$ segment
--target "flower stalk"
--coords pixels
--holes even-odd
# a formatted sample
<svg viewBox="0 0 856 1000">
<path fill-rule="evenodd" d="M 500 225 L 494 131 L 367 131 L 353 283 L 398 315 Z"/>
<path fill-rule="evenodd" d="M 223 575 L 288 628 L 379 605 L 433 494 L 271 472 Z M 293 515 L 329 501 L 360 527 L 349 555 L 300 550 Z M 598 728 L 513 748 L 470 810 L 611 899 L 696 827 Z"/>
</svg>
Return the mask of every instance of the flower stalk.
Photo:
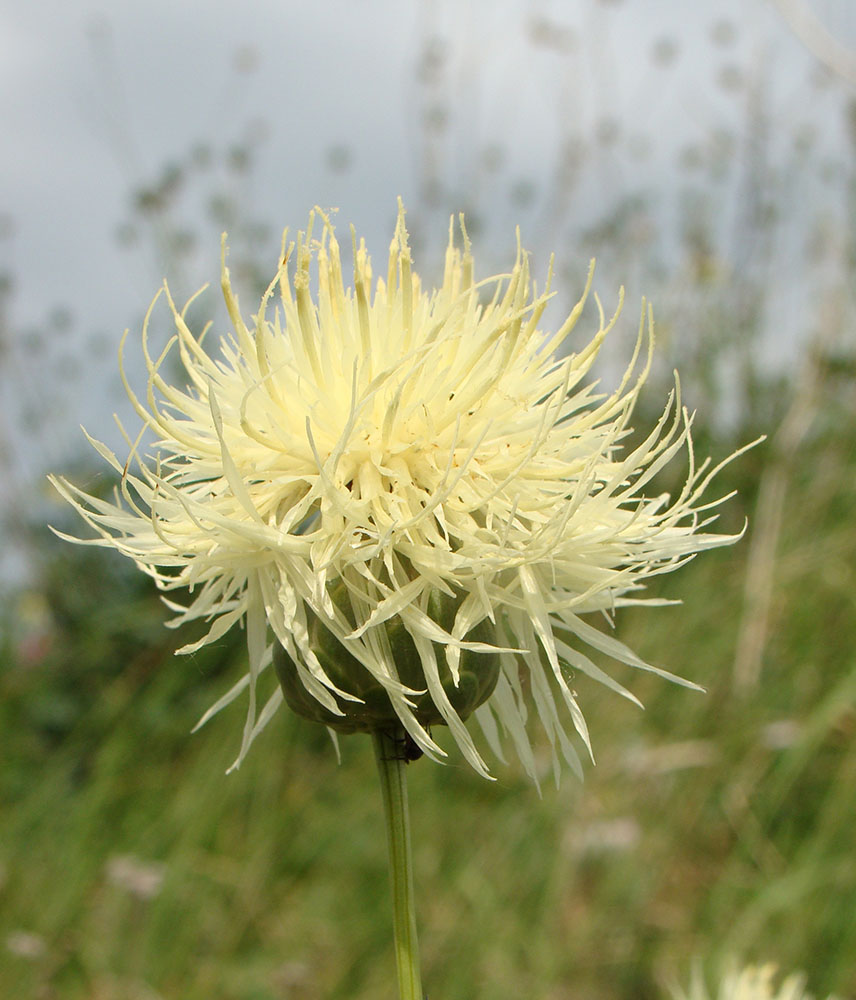
<svg viewBox="0 0 856 1000">
<path fill-rule="evenodd" d="M 411 842 L 406 780 L 406 768 L 408 761 L 404 753 L 405 732 L 402 726 L 395 729 L 373 731 L 372 736 L 382 794 L 387 837 L 393 908 L 394 937 L 400 1000 L 423 1000 L 417 935 Z"/>
</svg>

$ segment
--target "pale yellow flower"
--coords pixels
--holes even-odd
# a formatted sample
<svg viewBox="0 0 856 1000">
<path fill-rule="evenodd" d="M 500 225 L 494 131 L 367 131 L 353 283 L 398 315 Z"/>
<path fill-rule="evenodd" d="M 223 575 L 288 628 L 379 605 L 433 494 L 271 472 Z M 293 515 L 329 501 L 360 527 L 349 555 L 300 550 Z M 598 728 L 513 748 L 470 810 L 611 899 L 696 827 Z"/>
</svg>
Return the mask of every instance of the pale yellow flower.
<svg viewBox="0 0 856 1000">
<path fill-rule="evenodd" d="M 628 447 L 631 415 L 650 366 L 654 332 L 645 309 L 634 354 L 617 390 L 606 395 L 584 381 L 610 328 L 598 301 L 599 330 L 580 348 L 569 340 L 586 295 L 557 332 L 547 336 L 538 326 L 549 295 L 531 289 L 527 257 L 519 248 L 512 272 L 476 282 L 464 221 L 460 250 L 451 231 L 441 286 L 426 293 L 413 271 L 402 209 L 391 246 L 386 277 L 374 280 L 365 247 L 354 240 L 354 286 L 346 289 L 332 224 L 318 211 L 287 252 L 252 324 L 245 325 L 223 261 L 222 286 L 234 332 L 222 338 L 216 357 L 206 352 L 165 290 L 177 333 L 159 358 L 149 356 L 146 324 L 142 341 L 150 378 L 144 401 L 126 387 L 140 418 L 157 439 L 151 458 L 133 452 L 125 464 L 98 440 L 91 443 L 122 479 L 112 502 L 88 496 L 63 478 L 52 481 L 100 536 L 89 543 L 113 547 L 135 561 L 165 591 L 190 589 L 188 605 L 170 603 L 176 625 L 198 618 L 211 623 L 206 636 L 179 651 L 189 653 L 245 623 L 250 672 L 215 704 L 202 722 L 248 688 L 249 706 L 238 763 L 284 698 L 276 686 L 261 708 L 256 691 L 278 643 L 302 693 L 330 724 L 360 719 L 362 682 L 333 680 L 325 640 L 385 693 L 384 702 L 417 746 L 433 757 L 442 754 L 427 728 L 441 718 L 473 768 L 485 775 L 488 769 L 461 716 L 474 712 L 489 745 L 502 757 L 501 734 L 508 734 L 528 773 L 537 773 L 525 725 L 529 698 L 554 750 L 579 772 L 566 718 L 591 753 L 588 731 L 571 684 L 574 671 L 589 676 L 636 702 L 635 697 L 588 658 L 587 647 L 631 666 L 679 679 L 647 663 L 588 618 L 599 611 L 609 628 L 616 607 L 647 602 L 637 595 L 648 577 L 675 569 L 698 551 L 730 543 L 736 536 L 712 534 L 704 492 L 715 471 L 693 461 L 689 418 L 674 390 L 652 431 Z M 645 495 L 652 478 L 681 452 L 689 463 L 685 484 L 677 496 Z M 160 372 L 170 350 L 177 350 L 189 382 L 183 389 L 168 383 Z M 468 679 L 483 684 L 479 698 L 455 704 L 465 658 Z M 404 638 L 420 684 L 404 671 L 389 635 Z M 312 258 L 317 264 L 317 302 L 310 291 Z M 320 241 L 311 235 L 320 218 Z"/>
<path fill-rule="evenodd" d="M 716 992 L 711 993 L 707 990 L 699 967 L 695 967 L 689 991 L 674 991 L 672 1000 L 813 1000 L 812 996 L 805 991 L 805 977 L 800 974 L 793 974 L 786 977 L 777 985 L 777 970 L 775 965 L 767 964 L 762 966 L 751 966 L 741 969 L 732 968 L 723 977 Z M 830 996 L 827 1000 L 836 1000 Z"/>
</svg>

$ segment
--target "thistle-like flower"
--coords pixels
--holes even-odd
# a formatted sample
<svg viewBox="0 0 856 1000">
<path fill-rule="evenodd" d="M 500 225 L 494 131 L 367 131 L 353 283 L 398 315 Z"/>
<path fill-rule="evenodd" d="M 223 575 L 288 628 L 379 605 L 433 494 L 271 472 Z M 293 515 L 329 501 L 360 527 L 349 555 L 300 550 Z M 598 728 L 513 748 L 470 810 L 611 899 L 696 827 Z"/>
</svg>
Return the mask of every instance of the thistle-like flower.
<svg viewBox="0 0 856 1000">
<path fill-rule="evenodd" d="M 813 1000 L 812 996 L 805 991 L 805 977 L 800 974 L 793 974 L 784 979 L 778 987 L 775 984 L 777 970 L 774 965 L 768 964 L 760 967 L 750 966 L 743 969 L 732 968 L 723 976 L 717 992 L 709 993 L 705 986 L 700 967 L 694 968 L 691 985 L 688 992 L 680 991 L 673 992 L 674 1000 Z M 831 996 L 827 1000 L 837 1000 Z"/>
<path fill-rule="evenodd" d="M 353 286 L 346 289 L 335 231 L 326 215 L 316 209 L 295 247 L 284 242 L 280 265 L 251 326 L 243 321 L 223 254 L 222 288 L 234 332 L 221 340 L 216 358 L 204 350 L 164 285 L 177 332 L 157 359 L 147 347 L 148 315 L 141 339 L 149 375 L 145 402 L 124 382 L 136 411 L 156 438 L 153 457 L 139 455 L 139 437 L 126 463 L 93 438 L 91 443 L 121 478 L 112 502 L 89 496 L 63 478 L 52 478 L 57 489 L 99 534 L 87 543 L 116 548 L 154 578 L 161 591 L 190 590 L 188 605 L 165 601 L 176 614 L 173 626 L 199 618 L 211 624 L 205 636 L 178 651 L 190 653 L 242 622 L 247 632 L 249 672 L 204 715 L 201 724 L 248 688 L 249 706 L 237 765 L 285 697 L 294 710 L 342 731 L 402 726 L 414 745 L 432 757 L 444 754 L 430 734 L 431 724 L 447 724 L 465 757 L 481 775 L 489 771 L 463 719 L 473 713 L 490 747 L 502 759 L 502 735 L 510 738 L 528 774 L 537 777 L 526 725 L 529 698 L 552 747 L 555 770 L 561 757 L 580 772 L 567 720 L 591 754 L 589 735 L 570 680 L 574 671 L 589 676 L 636 702 L 635 697 L 591 660 L 586 648 L 676 681 L 681 679 L 647 663 L 589 619 L 627 604 L 662 603 L 637 596 L 648 577 L 673 570 L 699 551 L 730 543 L 737 537 L 706 532 L 716 501 L 702 499 L 715 470 L 694 463 L 689 418 L 675 387 L 655 428 L 629 448 L 633 409 L 650 367 L 654 328 L 644 305 L 635 351 L 617 390 L 604 395 L 585 380 L 611 327 L 598 301 L 599 329 L 581 348 L 568 342 L 592 283 L 562 326 L 550 336 L 538 329 L 549 295 L 530 285 L 528 258 L 519 247 L 512 272 L 476 282 L 463 218 L 460 249 L 451 226 L 442 285 L 427 294 L 414 271 L 401 208 L 384 278 L 374 280 L 364 244 L 353 239 Z M 645 495 L 651 479 L 681 452 L 689 463 L 685 483 L 677 497 Z M 169 384 L 160 372 L 171 349 L 177 350 L 189 382 L 183 389 Z M 280 681 L 263 703 L 257 693 L 272 662 Z M 310 291 L 312 260 L 317 264 L 317 302 Z"/>
</svg>

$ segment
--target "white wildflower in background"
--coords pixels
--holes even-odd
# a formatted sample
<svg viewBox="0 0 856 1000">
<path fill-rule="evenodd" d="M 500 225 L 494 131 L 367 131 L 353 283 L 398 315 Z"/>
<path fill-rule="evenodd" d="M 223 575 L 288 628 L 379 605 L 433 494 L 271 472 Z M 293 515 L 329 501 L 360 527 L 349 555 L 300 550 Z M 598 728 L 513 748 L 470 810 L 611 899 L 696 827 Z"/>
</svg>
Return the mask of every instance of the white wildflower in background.
<svg viewBox="0 0 856 1000">
<path fill-rule="evenodd" d="M 146 900 L 156 897 L 161 890 L 164 881 L 165 869 L 164 864 L 148 862 L 131 855 L 119 855 L 109 858 L 106 867 L 107 879 L 114 885 L 141 899 Z"/>
<path fill-rule="evenodd" d="M 27 931 L 15 930 L 7 935 L 5 941 L 6 948 L 11 954 L 21 958 L 33 961 L 40 959 L 47 953 L 47 943 L 41 936 Z"/>
<path fill-rule="evenodd" d="M 645 308 L 635 352 L 617 390 L 605 395 L 584 381 L 610 328 L 598 301 L 599 329 L 586 345 L 569 342 L 587 293 L 558 331 L 548 336 L 537 327 L 549 296 L 530 286 L 527 256 L 519 248 L 512 273 L 477 281 L 462 219 L 462 250 L 450 239 L 441 287 L 427 293 L 413 271 L 402 209 L 383 278 L 374 279 L 365 247 L 354 238 L 353 286 L 347 288 L 332 225 L 319 211 L 287 251 L 251 325 L 244 322 L 223 261 L 222 286 L 234 332 L 221 340 L 217 356 L 207 353 L 164 287 L 177 332 L 160 357 L 150 357 L 145 325 L 142 344 L 150 376 L 144 400 L 125 385 L 138 414 L 157 439 L 150 458 L 133 448 L 126 464 L 98 441 L 89 440 L 122 479 L 112 502 L 89 496 L 61 477 L 52 481 L 100 536 L 88 542 L 115 548 L 153 577 L 161 591 L 190 590 L 187 606 L 168 601 L 176 625 L 198 618 L 211 624 L 204 637 L 179 651 L 190 653 L 242 622 L 247 632 L 249 672 L 201 721 L 248 689 L 249 707 L 238 762 L 285 697 L 297 711 L 344 731 L 402 724 L 414 746 L 435 757 L 441 753 L 428 727 L 443 721 L 476 771 L 488 771 L 463 719 L 473 711 L 489 744 L 501 759 L 500 732 L 507 734 L 532 778 L 536 769 L 525 726 L 530 698 L 554 751 L 580 771 L 566 718 L 591 753 L 586 726 L 570 681 L 575 671 L 637 700 L 589 658 L 586 648 L 674 680 L 591 622 L 598 611 L 608 627 L 616 607 L 647 602 L 637 594 L 648 577 L 675 569 L 697 552 L 735 541 L 707 530 L 715 504 L 702 496 L 715 471 L 694 463 L 688 415 L 674 390 L 656 427 L 629 446 L 632 412 L 650 366 L 654 332 Z M 689 466 L 678 496 L 645 494 L 653 477 L 682 452 Z M 189 381 L 184 388 L 169 384 L 160 372 L 170 351 L 177 350 Z M 282 682 L 262 706 L 257 700 L 259 677 L 273 661 Z M 312 258 L 317 264 L 317 302 L 310 293 Z M 311 235 L 320 216 L 320 241 Z"/>
<path fill-rule="evenodd" d="M 676 990 L 673 994 L 673 1000 L 813 1000 L 812 996 L 805 991 L 805 977 L 800 974 L 793 974 L 782 980 L 780 985 L 776 986 L 777 970 L 774 965 L 768 964 L 760 967 L 750 966 L 740 970 L 736 968 L 726 972 L 719 985 L 719 990 L 712 994 L 706 988 L 700 967 L 694 969 L 689 991 Z M 837 1000 L 831 996 L 827 1000 Z"/>
</svg>

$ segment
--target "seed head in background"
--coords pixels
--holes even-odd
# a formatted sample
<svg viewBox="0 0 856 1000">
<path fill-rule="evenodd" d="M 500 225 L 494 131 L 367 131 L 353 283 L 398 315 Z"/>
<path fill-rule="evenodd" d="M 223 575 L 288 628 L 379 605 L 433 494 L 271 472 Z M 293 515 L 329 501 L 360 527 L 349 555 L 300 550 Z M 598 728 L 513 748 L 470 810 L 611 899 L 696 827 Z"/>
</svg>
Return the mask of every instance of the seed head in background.
<svg viewBox="0 0 856 1000">
<path fill-rule="evenodd" d="M 551 744 L 556 774 L 561 756 L 579 774 L 580 762 L 567 730 L 572 727 L 591 754 L 589 735 L 568 676 L 575 670 L 636 701 L 635 697 L 594 663 L 585 650 L 689 684 L 647 663 L 585 616 L 601 611 L 608 629 L 615 609 L 628 604 L 664 602 L 637 596 L 649 577 L 675 569 L 699 551 L 732 543 L 737 536 L 710 533 L 712 502 L 703 495 L 716 470 L 694 462 L 688 414 L 673 390 L 657 425 L 637 444 L 628 448 L 633 410 L 650 367 L 654 327 L 644 306 L 636 348 L 617 390 L 601 394 L 587 377 L 610 328 L 598 301 L 599 330 L 582 346 L 569 341 L 590 288 L 558 331 L 547 335 L 537 328 L 549 296 L 530 284 L 527 255 L 519 249 L 511 273 L 477 281 L 463 219 L 459 249 L 452 226 L 441 286 L 427 293 L 414 272 L 401 207 L 384 278 L 374 279 L 365 246 L 354 237 L 353 285 L 346 288 L 334 226 L 319 209 L 283 256 L 252 325 L 244 323 L 223 256 L 222 288 L 234 332 L 221 339 L 217 356 L 207 353 L 164 287 L 177 332 L 158 359 L 148 353 L 146 319 L 142 339 L 149 376 L 145 401 L 124 382 L 137 413 L 156 439 L 149 457 L 133 445 L 126 464 L 92 437 L 91 444 L 122 478 L 112 501 L 90 496 L 59 476 L 52 483 L 99 535 L 84 542 L 116 548 L 151 576 L 162 591 L 189 590 L 189 604 L 166 601 L 177 625 L 199 618 L 211 624 L 204 637 L 178 651 L 189 654 L 242 622 L 247 633 L 249 672 L 204 715 L 202 723 L 248 688 L 249 706 L 236 767 L 284 699 L 297 712 L 343 732 L 403 726 L 410 740 L 429 756 L 443 755 L 428 727 L 446 723 L 469 764 L 486 777 L 488 769 L 464 720 L 474 714 L 489 746 L 501 760 L 503 737 L 509 737 L 527 772 L 538 780 L 526 724 L 530 703 Z M 685 484 L 677 497 L 645 494 L 652 478 L 680 454 L 688 464 Z M 160 369 L 175 349 L 188 376 L 184 388 L 168 384 Z M 280 681 L 260 708 L 259 679 L 272 663 Z M 317 268 L 317 301 L 310 292 L 312 260 Z"/>
</svg>

